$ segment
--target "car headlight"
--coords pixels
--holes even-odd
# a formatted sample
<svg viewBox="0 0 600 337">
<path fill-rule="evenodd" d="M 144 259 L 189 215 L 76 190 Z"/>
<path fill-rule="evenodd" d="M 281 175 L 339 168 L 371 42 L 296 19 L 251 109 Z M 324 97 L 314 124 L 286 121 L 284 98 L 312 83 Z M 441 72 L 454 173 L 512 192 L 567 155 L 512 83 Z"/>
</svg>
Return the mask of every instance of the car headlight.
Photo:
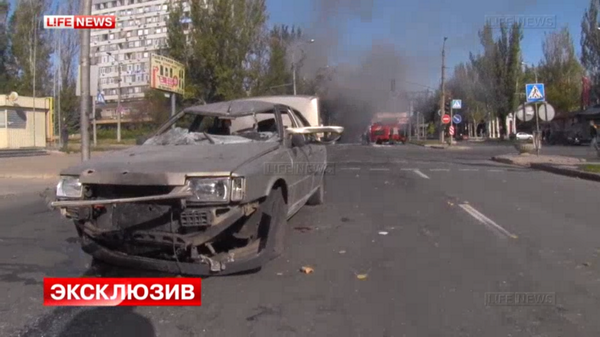
<svg viewBox="0 0 600 337">
<path fill-rule="evenodd" d="M 82 185 L 80 182 L 78 177 L 68 176 L 63 176 L 57 185 L 56 194 L 57 197 L 74 198 L 78 198 L 82 197 Z"/>
<path fill-rule="evenodd" d="M 188 183 L 193 194 L 194 194 L 191 198 L 192 201 L 203 202 L 220 202 L 239 201 L 243 199 L 245 190 L 245 182 L 243 177 L 236 177 L 234 178 L 193 178 L 188 180 Z"/>
</svg>

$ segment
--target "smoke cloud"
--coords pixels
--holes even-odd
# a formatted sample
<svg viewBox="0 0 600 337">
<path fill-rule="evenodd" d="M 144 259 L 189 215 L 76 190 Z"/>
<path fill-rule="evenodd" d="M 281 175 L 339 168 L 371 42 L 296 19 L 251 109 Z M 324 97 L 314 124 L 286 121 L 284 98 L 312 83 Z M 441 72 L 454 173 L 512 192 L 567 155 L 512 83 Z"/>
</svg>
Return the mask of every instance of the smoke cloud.
<svg viewBox="0 0 600 337">
<path fill-rule="evenodd" d="M 454 60 L 467 61 L 471 51 L 477 52 L 479 45 L 478 31 L 483 27 L 487 16 L 492 15 L 534 13 L 536 2 L 532 0 L 511 0 L 487 4 L 483 7 L 479 0 L 460 0 L 453 2 L 442 2 L 434 0 L 393 1 L 377 0 L 314 0 L 312 23 L 303 28 L 306 39 L 314 39 L 313 43 L 300 42 L 290 48 L 290 59 L 302 60 L 299 77 L 314 78 L 317 73 L 326 74 L 329 79 L 325 84 L 323 98 L 334 105 L 328 107 L 335 117 L 331 122 L 346 126 L 346 140 L 354 141 L 369 123 L 373 114 L 377 112 L 408 112 L 408 103 L 403 96 L 394 97 L 391 90 L 391 80 L 395 80 L 396 92 L 423 90 L 427 89 L 409 84 L 416 83 L 437 87 L 440 74 L 441 48 L 443 37 L 448 35 L 447 52 L 450 67 Z M 367 27 L 377 27 L 382 36 L 356 35 L 356 25 Z M 348 45 L 355 46 L 354 50 L 348 52 Z M 452 68 L 447 70 L 447 76 L 451 76 Z M 382 27 L 382 22 L 387 22 L 388 27 Z"/>
</svg>

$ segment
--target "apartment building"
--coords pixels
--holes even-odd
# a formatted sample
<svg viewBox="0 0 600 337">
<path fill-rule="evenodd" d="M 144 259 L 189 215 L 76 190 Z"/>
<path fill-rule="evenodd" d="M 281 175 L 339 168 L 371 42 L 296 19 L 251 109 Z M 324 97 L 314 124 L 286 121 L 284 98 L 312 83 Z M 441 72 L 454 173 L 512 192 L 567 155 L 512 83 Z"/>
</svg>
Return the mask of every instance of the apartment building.
<svg viewBox="0 0 600 337">
<path fill-rule="evenodd" d="M 116 115 L 115 103 L 118 98 L 119 87 L 121 88 L 121 99 L 123 110 L 123 115 L 127 113 L 129 103 L 143 98 L 145 89 L 149 87 L 149 71 L 150 55 L 154 53 L 161 54 L 167 44 L 167 24 L 169 7 L 173 0 L 93 0 L 92 15 L 115 15 L 117 19 L 116 29 L 110 30 L 91 30 L 91 65 L 98 65 L 99 89 L 103 91 L 105 100 L 110 103 L 104 108 L 103 118 L 108 114 Z M 185 11 L 189 11 L 189 4 L 183 0 L 182 5 Z M 119 85 L 119 70 L 120 66 L 121 81 Z"/>
</svg>

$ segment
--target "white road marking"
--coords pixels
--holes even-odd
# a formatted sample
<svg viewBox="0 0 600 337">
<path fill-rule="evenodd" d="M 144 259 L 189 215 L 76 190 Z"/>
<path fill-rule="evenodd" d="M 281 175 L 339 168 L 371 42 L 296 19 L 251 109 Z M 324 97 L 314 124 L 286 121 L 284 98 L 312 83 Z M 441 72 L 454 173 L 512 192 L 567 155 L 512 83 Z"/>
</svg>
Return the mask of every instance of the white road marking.
<svg viewBox="0 0 600 337">
<path fill-rule="evenodd" d="M 468 213 L 495 233 L 503 235 L 517 240 L 517 236 L 512 234 L 489 218 L 484 215 L 468 204 L 460 204 L 459 206 Z"/>
<path fill-rule="evenodd" d="M 414 171 L 419 169 L 413 168 L 401 168 L 402 171 Z"/>
<path fill-rule="evenodd" d="M 348 168 L 340 168 L 340 170 L 360 170 L 360 168 L 352 167 Z"/>
<path fill-rule="evenodd" d="M 501 169 L 490 169 L 487 171 L 492 172 L 502 172 L 506 170 Z"/>
<path fill-rule="evenodd" d="M 418 169 L 415 169 L 412 171 L 421 177 L 425 179 L 431 179 L 428 176 L 423 173 Z"/>
<path fill-rule="evenodd" d="M 448 169 L 430 169 L 428 170 L 433 172 L 437 171 L 451 171 Z"/>
<path fill-rule="evenodd" d="M 370 168 L 370 171 L 388 171 L 391 169 L 387 168 Z"/>
<path fill-rule="evenodd" d="M 479 169 L 459 169 L 459 171 L 479 171 Z"/>
</svg>

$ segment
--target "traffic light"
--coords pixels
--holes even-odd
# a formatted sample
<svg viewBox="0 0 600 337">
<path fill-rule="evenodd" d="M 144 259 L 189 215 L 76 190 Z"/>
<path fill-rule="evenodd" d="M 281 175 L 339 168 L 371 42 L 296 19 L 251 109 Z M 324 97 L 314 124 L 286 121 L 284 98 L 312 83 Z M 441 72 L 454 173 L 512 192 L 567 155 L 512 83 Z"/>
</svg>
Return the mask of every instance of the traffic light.
<svg viewBox="0 0 600 337">
<path fill-rule="evenodd" d="M 453 99 L 449 98 L 446 98 L 446 100 L 444 110 L 445 113 L 449 113 L 451 109 L 451 100 Z"/>
</svg>

